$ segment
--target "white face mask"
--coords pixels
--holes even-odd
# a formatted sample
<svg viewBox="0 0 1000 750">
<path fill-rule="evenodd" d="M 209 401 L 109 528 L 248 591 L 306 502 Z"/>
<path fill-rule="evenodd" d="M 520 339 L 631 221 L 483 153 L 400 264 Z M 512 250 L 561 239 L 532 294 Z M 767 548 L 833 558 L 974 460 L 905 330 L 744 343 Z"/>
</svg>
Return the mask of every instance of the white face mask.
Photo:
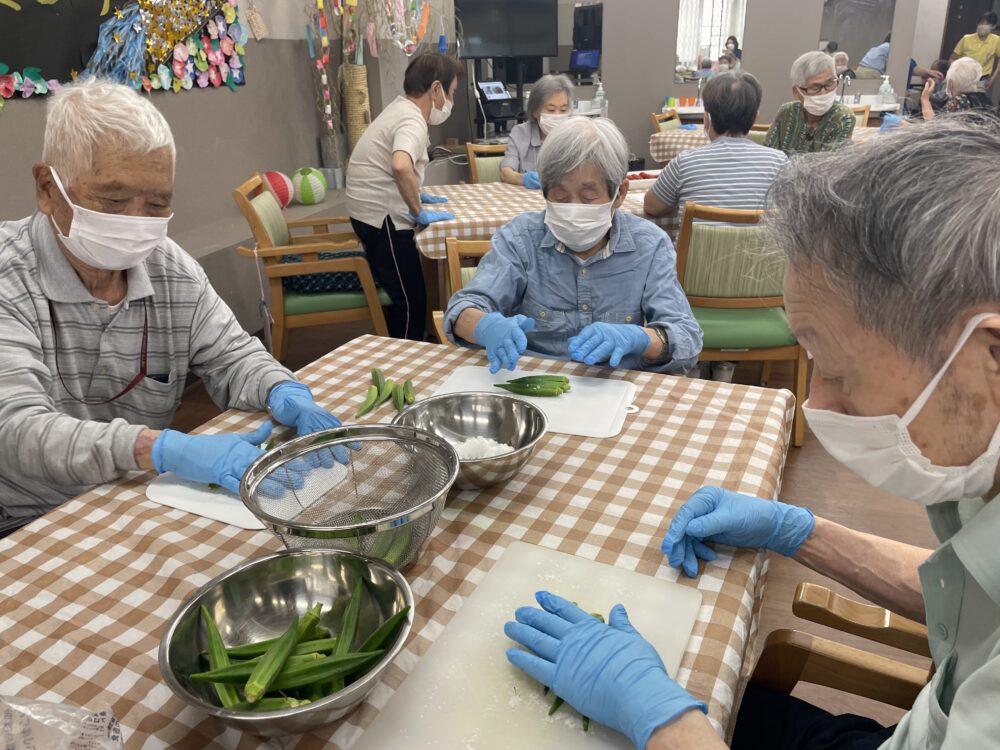
<svg viewBox="0 0 1000 750">
<path fill-rule="evenodd" d="M 967 325 L 950 356 L 903 416 L 889 415 L 873 417 L 862 417 L 809 408 L 808 402 L 802 405 L 806 419 L 819 441 L 830 454 L 853 472 L 874 486 L 902 497 L 927 505 L 936 503 L 984 496 L 993 486 L 1000 457 L 1000 424 L 996 429 L 987 450 L 968 466 L 943 467 L 932 464 L 911 439 L 907 428 L 925 405 L 953 360 L 975 329 L 976 325 L 992 315 L 984 314 L 973 317 Z"/>
<path fill-rule="evenodd" d="M 726 44 L 726 48 L 731 51 L 735 50 L 736 49 L 736 45 L 732 43 Z"/>
<path fill-rule="evenodd" d="M 73 215 L 69 236 L 64 235 L 54 220 L 50 218 L 56 234 L 68 251 L 85 264 L 98 269 L 119 271 L 138 266 L 166 239 L 168 224 L 173 214 L 167 217 L 139 217 L 104 213 L 91 210 L 75 204 L 71 201 L 55 169 L 50 167 L 51 174 L 58 189 L 72 210 Z"/>
<path fill-rule="evenodd" d="M 557 203 L 546 201 L 545 224 L 559 241 L 574 252 L 586 252 L 596 245 L 611 229 L 613 218 L 613 205 L 617 196 L 617 192 L 610 202 L 603 204 Z"/>
<path fill-rule="evenodd" d="M 429 125 L 441 125 L 448 119 L 452 111 L 453 104 L 445 94 L 444 99 L 443 107 L 439 109 L 432 101 L 432 109 L 430 113 L 429 120 Z M 443 95 L 443 87 L 442 92 Z"/>
<path fill-rule="evenodd" d="M 539 127 L 542 133 L 547 135 L 558 125 L 568 119 L 569 115 L 567 114 L 541 113 L 539 116 Z"/>
<path fill-rule="evenodd" d="M 836 67 L 836 71 L 838 75 L 838 76 L 843 74 L 844 73 L 848 70 L 848 66 L 844 65 L 837 65 Z"/>
<path fill-rule="evenodd" d="M 830 110 L 833 105 L 837 95 L 836 90 L 822 94 L 814 95 L 809 95 L 803 94 L 803 107 L 811 114 L 815 116 L 823 116 Z"/>
<path fill-rule="evenodd" d="M 717 65 L 717 71 L 720 73 L 728 72 L 730 69 L 730 65 L 721 63 Z"/>
<path fill-rule="evenodd" d="M 993 27 L 987 24 L 977 25 L 977 32 L 980 37 L 985 37 L 989 35 L 992 31 Z"/>
</svg>

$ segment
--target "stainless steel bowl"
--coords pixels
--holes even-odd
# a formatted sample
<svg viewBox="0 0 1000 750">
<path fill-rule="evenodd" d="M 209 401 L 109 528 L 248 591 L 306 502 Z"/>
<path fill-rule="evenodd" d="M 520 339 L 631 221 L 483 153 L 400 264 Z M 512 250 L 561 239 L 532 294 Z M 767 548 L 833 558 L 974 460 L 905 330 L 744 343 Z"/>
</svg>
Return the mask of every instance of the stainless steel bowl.
<svg viewBox="0 0 1000 750">
<path fill-rule="evenodd" d="M 459 471 L 455 484 L 461 489 L 481 489 L 505 482 L 515 475 L 529 459 L 547 428 L 547 419 L 540 408 L 522 399 L 486 392 L 462 392 L 436 396 L 421 400 L 397 415 L 393 424 L 411 427 L 432 433 L 456 445 L 467 438 L 484 437 L 514 446 L 515 451 L 494 457 L 479 459 L 459 459 Z"/>
<path fill-rule="evenodd" d="M 321 622 L 336 634 L 337 624 L 359 578 L 365 582 L 357 634 L 359 643 L 389 617 L 413 603 L 412 591 L 403 576 L 385 562 L 361 555 L 331 550 L 288 550 L 241 564 L 199 588 L 177 611 L 167 625 L 159 649 L 159 668 L 166 683 L 183 702 L 236 728 L 269 737 L 306 732 L 342 718 L 362 702 L 403 647 L 412 625 L 412 610 L 396 642 L 370 672 L 338 693 L 301 707 L 264 713 L 237 711 L 223 709 L 211 684 L 191 682 L 187 676 L 204 668 L 198 656 L 207 646 L 200 618 L 200 605 L 205 605 L 214 618 L 227 648 L 278 636 L 286 630 L 294 615 L 303 616 L 314 604 L 323 603 Z"/>
</svg>

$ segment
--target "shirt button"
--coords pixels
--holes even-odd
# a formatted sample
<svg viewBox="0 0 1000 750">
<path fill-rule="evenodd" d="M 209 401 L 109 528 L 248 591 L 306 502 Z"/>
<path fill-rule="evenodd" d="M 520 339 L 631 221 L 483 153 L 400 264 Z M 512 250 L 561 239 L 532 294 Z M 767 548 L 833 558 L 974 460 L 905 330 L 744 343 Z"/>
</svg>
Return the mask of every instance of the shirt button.
<svg viewBox="0 0 1000 750">
<path fill-rule="evenodd" d="M 627 323 L 631 323 L 633 319 L 631 315 L 627 315 L 625 320 L 626 320 Z"/>
<path fill-rule="evenodd" d="M 540 311 L 539 310 L 538 317 L 543 318 L 545 318 L 546 314 L 546 312 L 544 311 Z"/>
<path fill-rule="evenodd" d="M 581 310 L 585 312 L 589 309 L 587 304 L 583 304 L 582 306 L 581 304 Z"/>
<path fill-rule="evenodd" d="M 943 577 L 939 579 L 939 582 L 940 586 L 943 590 L 946 586 L 945 580 Z"/>
<path fill-rule="evenodd" d="M 587 270 L 588 269 L 584 268 L 580 270 L 582 275 L 586 275 L 587 274 Z"/>
<path fill-rule="evenodd" d="M 947 640 L 949 635 L 948 629 L 943 623 L 939 623 L 936 627 L 936 631 L 938 636 L 943 640 Z"/>
</svg>

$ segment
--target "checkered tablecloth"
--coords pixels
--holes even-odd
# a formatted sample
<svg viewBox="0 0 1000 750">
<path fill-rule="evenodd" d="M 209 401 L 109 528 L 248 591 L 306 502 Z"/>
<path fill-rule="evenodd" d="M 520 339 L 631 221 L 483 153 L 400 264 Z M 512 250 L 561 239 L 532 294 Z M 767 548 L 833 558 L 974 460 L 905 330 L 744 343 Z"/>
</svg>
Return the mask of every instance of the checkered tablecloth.
<svg viewBox="0 0 1000 750">
<path fill-rule="evenodd" d="M 683 130 L 675 129 L 651 135 L 649 143 L 650 154 L 653 160 L 661 164 L 666 164 L 683 151 L 708 144 L 708 138 L 700 127 L 698 130 Z M 879 134 L 879 127 L 856 127 L 853 132 L 852 137 L 853 142 L 863 142 Z"/>
<path fill-rule="evenodd" d="M 673 582 L 679 573 L 665 564 L 658 547 L 671 518 L 687 495 L 706 482 L 761 496 L 774 496 L 779 485 L 792 417 L 791 393 L 524 357 L 525 368 L 599 377 L 627 378 L 637 384 L 636 413 L 628 415 L 621 435 L 606 440 L 547 434 L 524 470 L 504 486 L 480 492 L 454 492 L 425 551 L 407 573 L 417 602 L 411 639 L 366 703 L 341 722 L 316 733 L 285 739 L 282 748 L 350 748 L 510 543 L 518 539 Z M 282 548 L 269 532 L 243 530 L 148 502 L 143 493 L 150 474 L 96 488 L 0 541 L 0 693 L 95 708 L 110 706 L 121 721 L 129 748 L 179 748 L 183 750 L 251 749 L 277 746 L 225 726 L 187 706 L 169 692 L 157 666 L 157 648 L 167 620 L 196 588 L 241 562 Z M 755 606 L 759 601 L 766 564 L 764 553 L 723 549 L 696 580 L 678 580 L 703 592 L 703 604 L 677 680 L 708 705 L 711 723 L 723 733 L 733 708 L 734 696 L 755 631 Z M 486 363 L 482 352 L 363 335 L 300 372 L 320 403 L 343 415 L 352 413 L 364 396 L 371 367 L 378 366 L 395 379 L 413 378 L 419 395 L 429 395 L 458 365 Z M 245 430 L 258 423 L 263 415 L 230 411 L 207 423 L 206 432 Z M 384 407 L 371 420 L 388 420 L 391 411 Z"/>
<path fill-rule="evenodd" d="M 455 220 L 433 223 L 416 234 L 416 241 L 420 252 L 428 258 L 443 260 L 446 256 L 445 240 L 451 236 L 461 240 L 489 240 L 497 230 L 521 213 L 544 210 L 545 202 L 540 191 L 497 182 L 492 183 L 457 185 L 427 186 L 426 192 L 447 197 L 450 202 L 437 207 L 455 214 Z M 630 190 L 623 205 L 624 211 L 645 217 L 643 207 L 644 190 Z M 658 219 L 648 218 L 661 226 L 674 238 L 680 226 L 675 216 Z"/>
</svg>

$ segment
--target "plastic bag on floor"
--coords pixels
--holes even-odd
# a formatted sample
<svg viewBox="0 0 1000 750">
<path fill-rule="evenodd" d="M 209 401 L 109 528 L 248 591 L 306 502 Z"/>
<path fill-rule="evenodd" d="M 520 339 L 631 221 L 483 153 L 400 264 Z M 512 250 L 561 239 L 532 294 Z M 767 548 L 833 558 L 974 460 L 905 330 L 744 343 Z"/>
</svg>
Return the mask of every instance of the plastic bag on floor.
<svg viewBox="0 0 1000 750">
<path fill-rule="evenodd" d="M 110 709 L 93 712 L 88 709 L 59 704 L 0 696 L 0 746 L 6 750 L 123 750 L 123 740 L 119 722 Z"/>
</svg>

